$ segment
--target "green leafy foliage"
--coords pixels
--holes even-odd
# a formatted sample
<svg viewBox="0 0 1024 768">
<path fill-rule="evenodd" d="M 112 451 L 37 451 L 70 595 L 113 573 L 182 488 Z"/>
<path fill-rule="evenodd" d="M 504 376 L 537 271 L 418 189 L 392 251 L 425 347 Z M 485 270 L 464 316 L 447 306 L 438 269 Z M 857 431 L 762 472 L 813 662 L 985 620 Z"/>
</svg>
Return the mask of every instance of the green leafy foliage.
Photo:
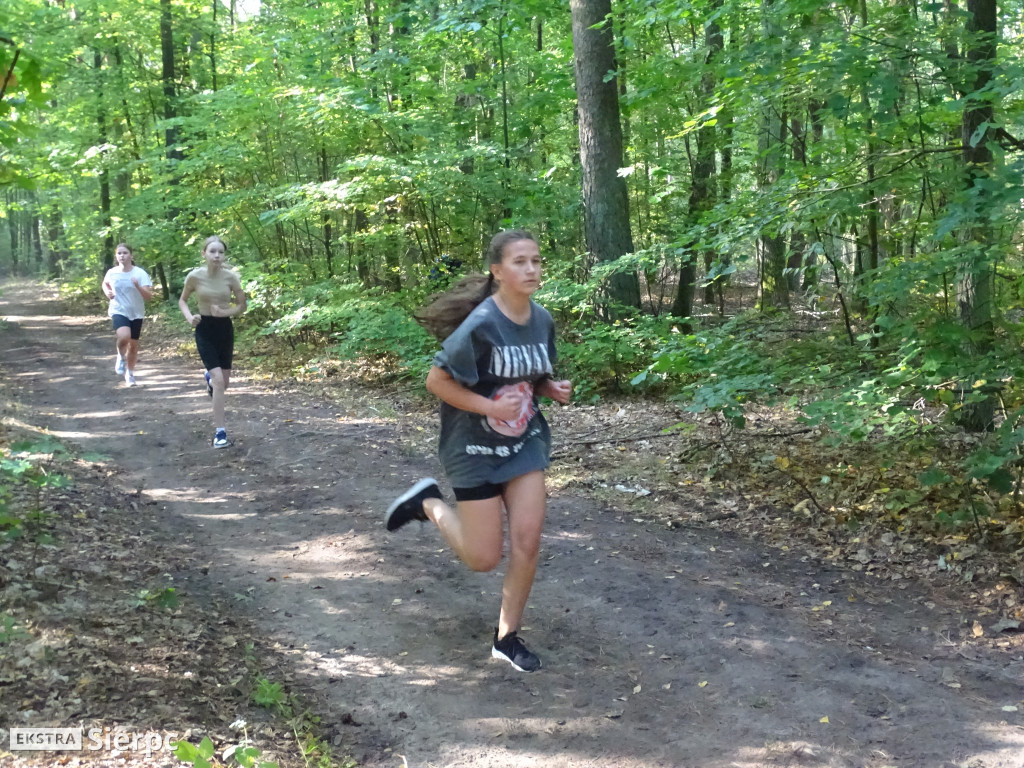
<svg viewBox="0 0 1024 768">
<path fill-rule="evenodd" d="M 175 743 L 174 755 L 181 761 L 189 764 L 196 768 L 212 768 L 214 759 L 215 751 L 213 743 L 208 737 L 204 737 L 199 745 L 194 745 L 186 741 L 180 740 Z"/>
<path fill-rule="evenodd" d="M 397 376 L 426 375 L 436 343 L 413 319 L 410 312 L 400 303 L 402 297 L 377 291 L 364 291 L 356 284 L 336 285 L 328 282 L 297 293 L 280 290 L 270 297 L 265 291 L 256 297 L 258 310 L 287 310 L 263 329 L 262 334 L 298 338 L 317 338 L 330 354 L 345 360 L 364 361 L 376 367 L 382 364 Z"/>
<path fill-rule="evenodd" d="M 172 610 L 178 607 L 180 601 L 180 597 L 175 587 L 164 587 L 155 589 L 145 588 L 139 592 L 135 604 L 136 607 L 148 606 L 155 606 L 164 609 Z"/>
<path fill-rule="evenodd" d="M 0 613 L 0 647 L 13 642 L 27 639 L 32 636 L 22 628 L 18 623 L 15 617 L 6 613 Z"/>
<path fill-rule="evenodd" d="M 635 320 L 618 320 L 611 323 L 579 323 L 565 331 L 563 338 L 568 339 L 560 345 L 559 352 L 566 377 L 573 379 L 575 395 L 578 399 L 595 399 L 603 392 L 625 392 L 638 371 L 643 368 L 660 341 L 665 323 L 651 318 L 639 318 Z"/>
<path fill-rule="evenodd" d="M 43 507 L 43 493 L 50 489 L 62 489 L 70 486 L 70 480 L 64 475 L 53 471 L 54 458 L 67 453 L 65 446 L 50 438 L 34 440 L 22 440 L 0 448 L 0 535 L 8 539 L 27 538 L 36 545 L 49 544 L 52 539 L 49 523 L 54 516 Z M 29 494 L 17 493 L 20 489 L 27 489 Z"/>
<path fill-rule="evenodd" d="M 279 711 L 283 711 L 288 708 L 288 697 L 283 687 L 280 683 L 273 682 L 264 677 L 260 677 L 256 682 L 256 689 L 253 694 L 253 701 L 260 706 Z"/>
</svg>

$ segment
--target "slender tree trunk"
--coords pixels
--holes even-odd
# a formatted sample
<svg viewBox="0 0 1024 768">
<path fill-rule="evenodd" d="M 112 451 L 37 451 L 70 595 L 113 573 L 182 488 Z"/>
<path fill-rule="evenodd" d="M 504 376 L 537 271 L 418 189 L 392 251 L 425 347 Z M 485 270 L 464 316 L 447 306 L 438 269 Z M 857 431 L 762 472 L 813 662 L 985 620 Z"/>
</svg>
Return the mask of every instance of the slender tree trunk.
<svg viewBox="0 0 1024 768">
<path fill-rule="evenodd" d="M 218 7 L 220 0 L 211 0 L 212 12 L 212 21 L 213 31 L 211 31 L 209 39 L 209 53 L 212 89 L 215 93 L 218 89 L 217 78 L 216 43 L 217 15 Z"/>
<path fill-rule="evenodd" d="M 777 102 L 770 98 L 764 98 L 761 109 L 761 122 L 758 139 L 759 160 L 758 183 L 760 189 L 770 190 L 781 177 L 785 160 L 784 151 L 788 119 L 786 114 L 785 97 L 779 96 Z M 764 232 L 759 236 L 759 248 L 762 270 L 760 305 L 762 309 L 789 307 L 789 291 L 785 275 L 786 259 L 785 238 L 779 234 Z M 762 9 L 764 16 L 764 37 L 770 47 L 778 43 L 782 31 L 773 16 L 778 12 L 774 5 L 774 0 L 763 0 Z M 779 52 L 772 52 L 771 57 L 778 58 Z"/>
<path fill-rule="evenodd" d="M 987 183 L 992 171 L 994 157 L 989 145 L 989 135 L 993 130 L 994 110 L 992 101 L 968 96 L 962 119 L 962 157 L 965 187 L 972 191 L 968 223 L 958 234 L 963 253 L 957 276 L 957 289 L 961 323 L 971 332 L 967 353 L 974 359 L 991 351 L 994 338 L 995 261 L 992 248 L 994 237 L 988 217 L 988 200 L 991 195 Z M 967 0 L 968 21 L 966 25 L 969 39 L 965 58 L 972 66 L 973 81 L 968 84 L 967 91 L 974 94 L 984 93 L 991 81 L 996 59 L 997 25 L 996 0 Z M 960 413 L 960 424 L 973 432 L 991 429 L 995 412 L 995 397 L 991 393 L 982 402 L 965 404 Z"/>
<path fill-rule="evenodd" d="M 174 296 L 180 295 L 180 291 L 173 290 L 169 284 L 165 269 L 161 260 L 155 263 L 155 269 L 163 294 L 165 301 L 170 302 Z"/>
<path fill-rule="evenodd" d="M 696 153 L 691 175 L 692 180 L 689 201 L 690 223 L 696 225 L 704 214 L 714 206 L 716 195 L 716 160 L 717 128 L 713 125 L 704 125 L 696 134 Z M 710 106 L 716 86 L 715 63 L 723 47 L 723 35 L 716 21 L 710 21 L 705 26 L 705 57 L 700 92 L 702 106 Z M 675 316 L 686 317 L 691 316 L 696 276 L 697 252 L 691 248 L 688 266 L 681 275 L 675 304 L 672 311 Z M 704 291 L 705 305 L 713 306 L 715 298 L 715 284 L 708 284 Z M 703 257 L 706 274 L 713 269 L 714 253 L 705 250 Z M 721 0 L 715 0 L 711 6 L 713 14 L 721 7 Z"/>
<path fill-rule="evenodd" d="M 796 292 L 800 288 L 801 277 L 805 275 L 810 265 L 806 263 L 806 239 L 801 231 L 796 230 L 790 239 L 787 266 L 787 280 L 788 288 L 791 293 Z M 802 120 L 794 118 L 791 122 L 789 134 L 791 138 L 792 150 L 792 158 L 795 164 L 806 165 L 806 144 L 807 140 L 806 129 Z"/>
<path fill-rule="evenodd" d="M 35 264 L 34 271 L 38 274 L 43 273 L 43 251 L 40 231 L 42 226 L 42 222 L 38 212 L 38 208 L 35 199 L 33 199 L 33 208 L 30 217 L 31 229 L 30 233 L 31 237 L 31 246 Z"/>
<path fill-rule="evenodd" d="M 7 223 L 9 238 L 11 259 L 12 263 L 12 274 L 16 276 L 20 274 L 19 233 L 18 218 L 18 212 L 12 202 L 17 199 L 17 192 L 13 192 L 7 191 L 8 212 Z"/>
<path fill-rule="evenodd" d="M 762 272 L 760 304 L 762 309 L 771 308 L 789 308 L 789 290 L 785 274 L 786 260 L 786 244 L 784 235 L 764 233 L 758 238 L 762 263 Z M 763 158 L 759 185 L 763 189 L 770 189 L 781 176 L 781 154 L 785 140 L 786 130 L 786 115 L 775 111 L 775 106 L 768 104 L 763 117 L 761 142 L 759 146 Z"/>
<path fill-rule="evenodd" d="M 580 161 L 582 165 L 585 236 L 588 251 L 600 262 L 612 261 L 633 250 L 626 181 L 617 173 L 623 162 L 623 142 L 616 79 L 608 74 L 616 71 L 610 16 L 611 8 L 610 0 L 570 0 L 579 117 Z M 639 281 L 635 273 L 619 273 L 610 280 L 609 292 L 612 300 L 629 307 L 640 307 Z"/>
<path fill-rule="evenodd" d="M 64 239 L 63 234 L 63 226 L 60 206 L 52 202 L 48 208 L 46 224 L 49 254 L 47 273 L 49 277 L 55 278 L 59 276 L 62 263 L 68 256 L 63 248 Z"/>
<path fill-rule="evenodd" d="M 100 195 L 100 209 L 101 221 L 105 234 L 103 241 L 104 270 L 113 265 L 114 243 L 114 235 L 112 229 L 109 174 L 104 164 L 99 173 Z M 106 120 L 106 111 L 104 103 L 104 95 L 102 65 L 103 59 L 101 52 L 97 49 L 94 53 L 94 58 L 93 62 L 96 81 L 96 119 L 99 145 L 104 145 L 108 143 Z"/>
<path fill-rule="evenodd" d="M 326 261 L 328 276 L 334 277 L 333 252 L 333 233 L 331 216 L 329 211 L 325 211 L 322 216 L 322 228 Z M 320 174 L 320 181 L 323 185 L 328 179 L 328 159 L 325 145 L 321 144 L 319 156 Z"/>
<path fill-rule="evenodd" d="M 869 315 L 873 324 L 876 313 L 869 300 L 870 283 L 875 280 L 879 263 L 879 211 L 875 159 L 879 151 L 874 140 L 874 123 L 867 83 L 861 85 L 861 100 L 865 123 L 864 132 L 866 139 L 866 182 L 864 209 L 867 217 L 866 224 L 868 238 L 866 248 L 862 252 L 861 275 L 857 287 L 862 306 Z M 860 9 L 862 25 L 866 28 L 868 24 L 867 0 L 861 0 Z"/>
<path fill-rule="evenodd" d="M 811 125 L 810 132 L 810 146 L 818 145 L 823 139 L 824 129 L 822 114 L 824 107 L 824 102 L 812 98 L 809 103 L 809 117 Z M 805 269 L 801 289 L 806 292 L 818 286 L 821 270 L 820 259 L 809 253 L 805 261 Z"/>
<path fill-rule="evenodd" d="M 733 145 L 735 118 L 732 109 L 725 107 L 720 115 L 721 133 L 720 142 L 720 165 L 718 181 L 718 195 L 721 203 L 726 203 L 731 199 L 733 172 Z M 729 283 L 729 277 L 716 281 L 718 304 L 720 314 L 725 315 L 725 288 Z M 732 261 L 731 252 L 717 253 L 719 262 L 725 267 L 730 266 Z M 738 39 L 738 31 L 734 26 L 731 30 L 730 38 L 734 41 Z"/>
<path fill-rule="evenodd" d="M 173 22 L 171 0 L 160 0 L 160 31 L 162 62 L 162 81 L 164 101 L 164 119 L 170 121 L 165 130 L 165 149 L 167 158 L 174 163 L 182 159 L 182 153 L 177 147 L 177 128 L 173 123 L 176 113 L 175 61 L 173 35 Z M 172 183 L 176 183 L 177 171 L 172 174 L 175 179 Z"/>
<path fill-rule="evenodd" d="M 165 143 L 165 155 L 170 166 L 168 183 L 173 186 L 178 184 L 179 176 L 177 165 L 183 158 L 183 154 L 178 147 L 178 130 L 173 121 L 176 115 L 175 53 L 174 48 L 172 7 L 171 0 L 160 0 L 160 35 L 162 62 L 162 70 L 161 74 L 164 102 L 164 119 L 169 121 L 164 135 Z M 162 261 L 155 265 L 165 291 L 165 298 L 170 301 L 171 297 L 167 290 L 166 280 Z M 170 221 L 175 221 L 180 212 L 176 205 L 168 208 L 167 215 Z"/>
<path fill-rule="evenodd" d="M 504 45 L 504 31 L 503 27 L 505 19 L 504 15 L 498 19 L 498 46 L 501 81 L 502 115 L 502 123 L 504 156 L 502 180 L 503 199 L 502 204 L 502 219 L 509 219 L 513 216 L 509 201 L 511 196 L 509 188 L 511 167 L 511 155 L 509 129 L 508 102 L 507 85 L 508 81 L 506 67 Z"/>
<path fill-rule="evenodd" d="M 362 285 L 369 287 L 372 275 L 365 248 L 361 247 L 350 240 L 353 244 L 353 250 L 355 254 L 355 258 L 357 274 Z M 355 210 L 353 226 L 355 233 L 359 233 L 366 232 L 369 228 L 369 220 L 363 208 L 358 208 Z"/>
</svg>

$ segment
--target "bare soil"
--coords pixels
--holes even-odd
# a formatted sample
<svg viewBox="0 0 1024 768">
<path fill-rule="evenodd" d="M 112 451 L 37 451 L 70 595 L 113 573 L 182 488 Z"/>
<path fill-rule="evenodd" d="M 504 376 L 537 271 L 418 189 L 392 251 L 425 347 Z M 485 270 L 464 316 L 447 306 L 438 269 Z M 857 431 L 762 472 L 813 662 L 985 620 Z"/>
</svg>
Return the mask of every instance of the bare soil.
<svg viewBox="0 0 1024 768">
<path fill-rule="evenodd" d="M 574 496 L 571 483 L 553 483 L 538 575 L 522 634 L 545 661 L 542 671 L 525 675 L 490 657 L 490 641 L 498 610 L 502 573 L 474 574 L 456 561 L 431 526 L 414 524 L 392 535 L 383 531 L 382 514 L 390 500 L 420 476 L 437 474 L 433 417 L 386 395 L 341 399 L 337 392 L 248 378 L 242 357 L 228 396 L 230 450 L 211 448 L 210 406 L 197 357 L 158 352 L 144 327 L 137 388 L 127 389 L 113 371 L 113 336 L 104 317 L 70 317 L 37 286 L 11 284 L 0 297 L 0 353 L 19 421 L 87 453 L 107 456 L 117 487 L 134 490 L 159 522 L 151 546 L 174 540 L 192 552 L 172 575 L 184 599 L 230 611 L 280 654 L 291 686 L 317 703 L 326 739 L 366 768 L 473 766 L 480 768 L 758 768 L 770 766 L 1024 768 L 1024 664 L 1019 643 L 973 643 L 959 603 L 932 583 L 883 581 L 834 563 L 687 519 L 686 508 L 736 509 L 736 500 L 703 498 L 699 486 L 653 503 L 662 510 L 681 509 L 672 526 L 602 495 Z M 586 464 L 558 467 L 551 472 L 586 478 Z M 556 430 L 574 407 L 552 417 Z M 175 731 L 170 713 L 158 726 Z M 153 764 L 175 764 L 167 754 Z"/>
</svg>

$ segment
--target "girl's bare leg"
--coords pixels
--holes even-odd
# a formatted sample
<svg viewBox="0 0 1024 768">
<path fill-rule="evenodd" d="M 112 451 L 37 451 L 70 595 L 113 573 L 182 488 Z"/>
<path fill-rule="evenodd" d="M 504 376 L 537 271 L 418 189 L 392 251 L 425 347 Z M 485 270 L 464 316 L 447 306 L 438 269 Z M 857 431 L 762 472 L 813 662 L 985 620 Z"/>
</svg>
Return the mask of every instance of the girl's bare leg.
<svg viewBox="0 0 1024 768">
<path fill-rule="evenodd" d="M 122 326 L 116 330 L 116 348 L 118 355 L 127 360 L 127 356 L 129 351 L 129 347 L 132 340 L 130 328 L 126 326 Z"/>
<path fill-rule="evenodd" d="M 546 510 L 546 497 L 544 475 L 543 471 L 535 471 L 514 479 L 505 486 L 504 501 L 509 521 L 509 561 L 503 586 L 502 601 L 498 627 L 498 638 L 520 629 L 522 617 L 534 580 L 538 561 L 540 541 Z"/>
<path fill-rule="evenodd" d="M 129 339 L 127 347 L 127 354 L 124 354 L 126 361 L 127 370 L 134 372 L 138 356 L 140 343 L 138 339 Z"/>
<path fill-rule="evenodd" d="M 213 417 L 214 427 L 218 428 L 226 426 L 225 417 L 225 394 L 229 384 L 230 378 L 230 369 L 223 369 L 218 367 L 209 370 L 210 382 L 213 389 Z"/>
<path fill-rule="evenodd" d="M 476 571 L 490 571 L 496 567 L 501 558 L 503 537 L 502 500 L 500 496 L 489 499 L 459 502 L 455 510 L 440 499 L 430 498 L 423 502 L 423 510 L 431 520 L 436 523 L 442 535 L 456 554 L 467 566 Z"/>
</svg>

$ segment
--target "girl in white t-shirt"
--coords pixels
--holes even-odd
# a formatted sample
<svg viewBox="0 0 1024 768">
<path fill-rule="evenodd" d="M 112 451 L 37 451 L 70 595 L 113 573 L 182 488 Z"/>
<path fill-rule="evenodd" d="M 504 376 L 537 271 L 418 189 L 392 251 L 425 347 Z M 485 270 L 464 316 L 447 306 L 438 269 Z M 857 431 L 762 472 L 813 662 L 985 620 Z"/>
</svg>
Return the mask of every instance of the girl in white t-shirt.
<svg viewBox="0 0 1024 768">
<path fill-rule="evenodd" d="M 136 386 L 134 374 L 139 350 L 139 342 L 145 309 L 144 302 L 153 296 L 153 283 L 146 271 L 134 265 L 132 249 L 126 244 L 122 243 L 115 248 L 115 259 L 118 265 L 108 270 L 101 284 L 102 290 L 109 300 L 108 315 L 111 319 L 116 336 L 116 356 L 115 373 L 123 375 L 127 387 Z"/>
</svg>

